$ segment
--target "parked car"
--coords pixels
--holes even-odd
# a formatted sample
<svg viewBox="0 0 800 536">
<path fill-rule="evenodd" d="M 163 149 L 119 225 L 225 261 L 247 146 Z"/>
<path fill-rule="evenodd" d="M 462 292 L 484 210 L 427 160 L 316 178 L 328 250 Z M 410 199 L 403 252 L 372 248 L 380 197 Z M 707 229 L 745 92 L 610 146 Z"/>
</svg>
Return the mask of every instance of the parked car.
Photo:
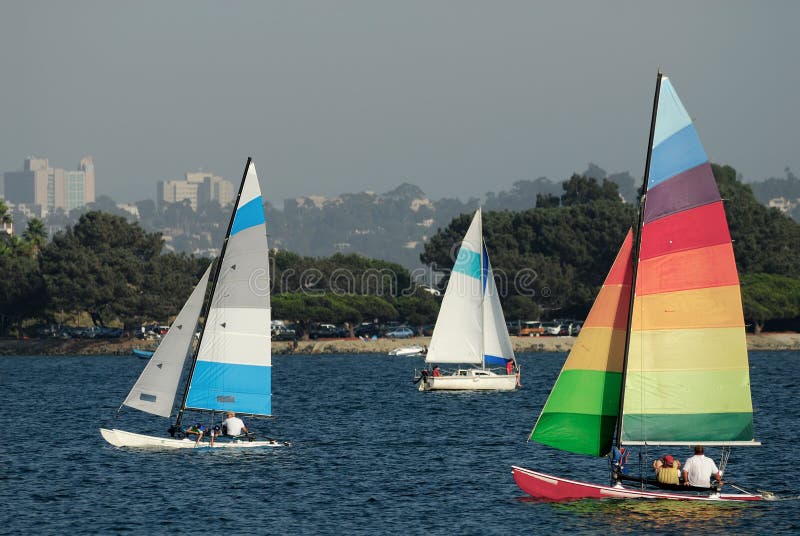
<svg viewBox="0 0 800 536">
<path fill-rule="evenodd" d="M 272 340 L 281 341 L 287 341 L 296 339 L 297 335 L 295 330 L 284 326 L 278 326 L 271 330 L 271 336 Z"/>
<path fill-rule="evenodd" d="M 356 337 L 365 337 L 369 338 L 373 336 L 377 336 L 380 335 L 380 327 L 376 324 L 368 322 L 364 322 L 358 326 L 354 329 L 354 333 Z"/>
<path fill-rule="evenodd" d="M 542 322 L 538 321 L 525 321 L 519 330 L 519 336 L 527 336 L 531 337 L 545 335 L 545 328 Z"/>
<path fill-rule="evenodd" d="M 414 331 L 410 328 L 406 327 L 398 327 L 390 330 L 386 332 L 385 336 L 389 338 L 410 338 L 415 335 Z"/>
<path fill-rule="evenodd" d="M 551 321 L 542 323 L 542 327 L 545 329 L 543 335 L 556 336 L 560 334 L 561 328 L 561 322 Z"/>
<path fill-rule="evenodd" d="M 337 327 L 333 324 L 322 323 L 312 326 L 308 332 L 309 338 L 313 339 L 326 338 L 333 338 L 340 337 L 341 333 Z"/>
<path fill-rule="evenodd" d="M 506 327 L 509 334 L 510 335 L 519 335 L 519 332 L 521 328 L 520 323 L 519 321 L 506 321 Z"/>
</svg>

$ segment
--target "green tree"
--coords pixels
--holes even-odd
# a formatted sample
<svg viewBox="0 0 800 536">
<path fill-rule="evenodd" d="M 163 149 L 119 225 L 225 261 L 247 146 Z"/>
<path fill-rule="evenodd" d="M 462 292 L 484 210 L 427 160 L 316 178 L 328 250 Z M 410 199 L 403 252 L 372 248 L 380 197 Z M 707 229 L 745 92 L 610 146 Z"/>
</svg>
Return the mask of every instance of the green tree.
<svg viewBox="0 0 800 536">
<path fill-rule="evenodd" d="M 0 333 L 8 333 L 9 328 L 14 324 L 20 331 L 23 320 L 43 313 L 46 303 L 46 295 L 44 282 L 40 274 L 37 261 L 30 256 L 18 251 L 16 253 L 0 255 L 0 282 Z"/>
<path fill-rule="evenodd" d="M 41 248 L 46 244 L 47 238 L 47 230 L 43 221 L 37 218 L 33 218 L 28 221 L 26 230 L 23 233 L 23 237 L 30 247 L 34 257 L 38 257 Z"/>
<path fill-rule="evenodd" d="M 740 273 L 764 273 L 794 276 L 800 272 L 800 251 L 797 246 L 800 242 L 800 224 L 778 211 L 764 206 L 756 199 L 749 185 L 742 183 L 733 167 L 711 164 L 722 197 L 725 201 L 724 206 L 728 221 L 738 269 Z"/>
<path fill-rule="evenodd" d="M 776 319 L 800 317 L 800 279 L 772 274 L 755 273 L 757 274 L 745 274 L 741 279 L 741 285 L 744 316 L 746 321 L 753 324 L 755 333 L 760 334 L 766 321 Z"/>
<path fill-rule="evenodd" d="M 0 199 L 0 225 L 9 225 L 13 223 L 13 219 L 11 213 L 8 208 L 8 207 L 3 199 Z"/>
<path fill-rule="evenodd" d="M 91 211 L 82 215 L 75 226 L 59 233 L 42 249 L 40 258 L 42 274 L 47 287 L 51 307 L 70 311 L 87 310 L 96 323 L 102 325 L 105 318 L 120 318 L 127 324 L 140 315 L 140 299 L 147 283 L 154 259 L 159 255 L 162 245 L 160 234 L 147 234 L 136 224 L 130 224 L 124 218 L 105 213 Z"/>
</svg>

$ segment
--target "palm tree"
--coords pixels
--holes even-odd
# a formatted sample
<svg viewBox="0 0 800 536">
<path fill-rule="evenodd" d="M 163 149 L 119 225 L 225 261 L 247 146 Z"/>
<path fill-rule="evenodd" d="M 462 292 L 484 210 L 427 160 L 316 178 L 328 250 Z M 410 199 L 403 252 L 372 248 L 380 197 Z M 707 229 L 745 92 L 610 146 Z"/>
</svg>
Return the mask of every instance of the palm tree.
<svg viewBox="0 0 800 536">
<path fill-rule="evenodd" d="M 23 238 L 29 243 L 32 248 L 33 256 L 37 257 L 41 247 L 44 246 L 47 240 L 47 231 L 44 222 L 37 218 L 33 218 L 28 221 L 26 230 L 23 233 Z"/>
<path fill-rule="evenodd" d="M 0 224 L 4 227 L 13 223 L 13 219 L 8 207 L 3 199 L 0 199 Z"/>
</svg>

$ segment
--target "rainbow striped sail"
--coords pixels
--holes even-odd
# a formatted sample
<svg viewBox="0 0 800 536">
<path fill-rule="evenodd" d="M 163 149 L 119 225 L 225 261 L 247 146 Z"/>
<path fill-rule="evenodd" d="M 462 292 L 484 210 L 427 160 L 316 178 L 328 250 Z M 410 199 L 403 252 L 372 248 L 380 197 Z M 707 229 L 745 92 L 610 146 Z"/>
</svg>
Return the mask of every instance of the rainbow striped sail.
<svg viewBox="0 0 800 536">
<path fill-rule="evenodd" d="M 529 439 L 567 451 L 603 457 L 610 450 L 618 417 L 632 274 L 632 233 L 629 231 L 565 363 Z"/>
<path fill-rule="evenodd" d="M 190 381 L 186 404 L 187 408 L 261 415 L 271 415 L 271 358 L 268 248 L 262 196 L 254 164 L 248 159 L 235 209 L 221 254 L 214 289 Z"/>
<path fill-rule="evenodd" d="M 616 431 L 618 444 L 635 445 L 703 444 L 708 445 L 755 445 L 748 362 L 739 281 L 724 209 L 708 159 L 690 118 L 667 77 L 659 76 L 644 197 L 641 205 L 639 243 L 635 245 L 629 232 L 529 438 L 565 451 L 600 456 L 609 453 Z"/>
<path fill-rule="evenodd" d="M 649 171 L 643 203 L 641 238 L 632 311 L 622 418 L 621 439 L 624 444 L 731 443 L 753 441 L 753 421 L 748 362 L 739 281 L 724 209 L 708 159 L 690 118 L 668 78 L 662 76 L 658 94 Z"/>
</svg>

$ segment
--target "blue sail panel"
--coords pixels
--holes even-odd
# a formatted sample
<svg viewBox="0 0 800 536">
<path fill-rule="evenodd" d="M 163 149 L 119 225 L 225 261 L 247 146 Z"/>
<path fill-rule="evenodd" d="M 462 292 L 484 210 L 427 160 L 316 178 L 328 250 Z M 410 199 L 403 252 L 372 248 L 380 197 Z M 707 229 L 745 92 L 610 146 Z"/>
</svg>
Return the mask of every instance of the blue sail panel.
<svg viewBox="0 0 800 536">
<path fill-rule="evenodd" d="M 505 366 L 509 361 L 513 361 L 513 359 L 507 359 L 500 356 L 488 355 L 484 355 L 484 363 L 487 365 L 494 365 Z"/>
<path fill-rule="evenodd" d="M 246 414 L 271 415 L 271 367 L 202 361 L 198 361 L 195 367 L 190 392 L 186 402 L 187 407 L 220 411 L 232 411 Z"/>
<path fill-rule="evenodd" d="M 462 246 L 458 254 L 455 264 L 453 268 L 453 272 L 462 273 L 470 277 L 481 280 L 481 255 Z"/>
<path fill-rule="evenodd" d="M 261 224 L 265 224 L 265 218 L 262 203 L 262 197 L 258 196 L 238 208 L 235 215 L 233 224 L 231 228 L 230 237 L 245 229 Z"/>
</svg>

